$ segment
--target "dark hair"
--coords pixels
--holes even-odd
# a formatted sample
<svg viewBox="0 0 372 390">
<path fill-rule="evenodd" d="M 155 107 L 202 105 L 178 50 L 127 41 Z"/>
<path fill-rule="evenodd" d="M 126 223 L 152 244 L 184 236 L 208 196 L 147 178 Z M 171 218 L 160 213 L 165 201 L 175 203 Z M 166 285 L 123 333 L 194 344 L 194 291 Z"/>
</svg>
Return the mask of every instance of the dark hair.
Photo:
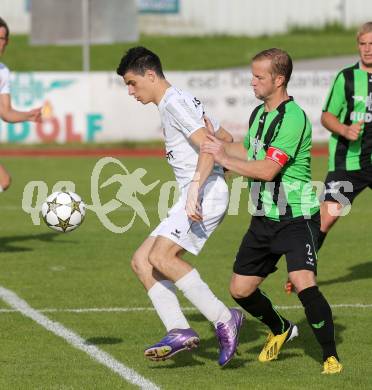
<svg viewBox="0 0 372 390">
<path fill-rule="evenodd" d="M 154 53 L 147 49 L 143 47 L 132 47 L 124 54 L 116 71 L 118 75 L 123 76 L 129 71 L 139 74 L 143 76 L 147 70 L 153 70 L 161 78 L 165 78 L 163 72 L 161 62 L 158 56 Z"/>
<path fill-rule="evenodd" d="M 292 59 L 286 51 L 279 49 L 275 48 L 271 48 L 263 51 L 257 54 L 252 58 L 252 62 L 259 60 L 267 59 L 271 60 L 272 76 L 282 75 L 285 78 L 284 85 L 286 87 L 290 79 L 292 73 L 293 67 Z"/>
<path fill-rule="evenodd" d="M 9 37 L 9 28 L 7 24 L 4 19 L 3 20 L 0 16 L 0 28 L 3 27 L 5 28 L 6 32 L 6 39 L 10 38 Z"/>
</svg>

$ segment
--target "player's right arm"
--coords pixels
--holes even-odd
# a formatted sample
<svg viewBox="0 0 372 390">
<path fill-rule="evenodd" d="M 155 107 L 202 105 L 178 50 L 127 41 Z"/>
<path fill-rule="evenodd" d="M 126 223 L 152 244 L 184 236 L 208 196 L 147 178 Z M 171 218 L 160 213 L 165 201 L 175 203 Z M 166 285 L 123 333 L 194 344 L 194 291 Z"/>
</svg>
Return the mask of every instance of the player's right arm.
<svg viewBox="0 0 372 390">
<path fill-rule="evenodd" d="M 4 166 L 0 164 L 0 192 L 4 191 L 8 189 L 11 183 L 11 177 L 9 173 L 7 171 Z"/>
<path fill-rule="evenodd" d="M 201 151 L 213 155 L 215 161 L 224 167 L 240 175 L 255 179 L 262 181 L 272 181 L 277 175 L 283 167 L 288 159 L 288 158 L 284 153 L 279 150 L 274 150 L 277 156 L 279 154 L 286 159 L 271 156 L 263 160 L 250 160 L 238 158 L 233 157 L 227 154 L 224 145 L 224 143 L 208 133 L 208 141 L 202 144 Z"/>
<path fill-rule="evenodd" d="M 346 125 L 340 122 L 336 116 L 330 112 L 323 112 L 321 116 L 321 124 L 328 130 L 333 133 L 340 135 L 345 138 L 349 140 L 354 141 L 358 139 L 360 131 L 362 130 L 362 126 L 364 122 L 363 119 L 357 122 L 350 125 Z"/>
<path fill-rule="evenodd" d="M 231 157 L 240 159 L 245 160 L 247 159 L 247 152 L 244 146 L 241 142 L 233 142 L 233 138 L 231 134 L 223 128 L 221 127 L 213 134 L 213 126 L 208 117 L 204 117 L 204 119 L 207 131 L 223 142 L 224 149 L 226 153 Z"/>
<path fill-rule="evenodd" d="M 247 160 L 247 151 L 244 146 L 245 145 L 241 142 L 236 142 L 232 143 L 224 143 L 224 148 L 226 153 L 231 157 L 232 157 L 243 160 Z"/>
<path fill-rule="evenodd" d="M 337 74 L 334 80 L 322 111 L 321 120 L 321 124 L 328 130 L 333 133 L 341 136 L 349 140 L 354 141 L 358 139 L 363 124 L 363 120 L 349 125 L 342 123 L 339 119 L 344 111 L 348 103 L 347 98 L 345 94 L 345 77 L 343 71 L 342 71 Z"/>
<path fill-rule="evenodd" d="M 267 147 L 266 155 L 264 159 L 253 159 L 247 160 L 246 151 L 249 147 L 248 142 L 249 138 L 248 133 L 242 145 L 244 149 L 245 159 L 232 157 L 226 151 L 225 144 L 215 137 L 208 135 L 208 141 L 202 145 L 202 151 L 213 155 L 215 160 L 224 167 L 239 174 L 255 180 L 266 181 L 272 181 L 279 173 L 282 168 L 289 162 L 294 160 L 303 141 L 304 137 L 311 137 L 311 126 L 308 119 L 303 111 L 298 109 L 283 116 L 281 126 L 276 135 L 275 139 L 271 141 Z"/>
<path fill-rule="evenodd" d="M 0 94 L 0 118 L 6 122 L 15 123 L 19 122 L 28 121 L 41 122 L 41 108 L 33 109 L 29 111 L 17 111 L 12 107 L 10 94 L 4 93 L 6 94 Z"/>
<path fill-rule="evenodd" d="M 220 126 L 219 128 L 214 134 L 217 138 L 225 142 L 231 143 L 233 142 L 233 138 L 231 134 L 226 130 L 224 128 Z"/>
</svg>

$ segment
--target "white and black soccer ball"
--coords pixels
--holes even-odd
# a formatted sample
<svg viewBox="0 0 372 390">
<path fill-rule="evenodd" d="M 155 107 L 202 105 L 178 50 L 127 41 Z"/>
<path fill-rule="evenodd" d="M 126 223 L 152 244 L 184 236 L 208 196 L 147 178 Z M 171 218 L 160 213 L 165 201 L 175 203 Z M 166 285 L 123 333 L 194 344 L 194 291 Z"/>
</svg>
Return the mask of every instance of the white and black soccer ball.
<svg viewBox="0 0 372 390">
<path fill-rule="evenodd" d="M 41 211 L 45 223 L 51 228 L 56 231 L 66 233 L 76 229 L 76 228 L 80 226 L 84 219 L 85 215 L 86 207 L 80 196 L 72 192 L 55 192 L 48 196 L 44 203 L 42 204 Z"/>
</svg>

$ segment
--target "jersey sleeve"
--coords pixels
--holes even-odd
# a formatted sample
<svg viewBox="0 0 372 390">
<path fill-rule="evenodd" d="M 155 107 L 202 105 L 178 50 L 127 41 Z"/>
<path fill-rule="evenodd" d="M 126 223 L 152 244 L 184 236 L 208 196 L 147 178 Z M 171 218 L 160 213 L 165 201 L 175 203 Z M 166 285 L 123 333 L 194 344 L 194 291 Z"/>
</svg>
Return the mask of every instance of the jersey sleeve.
<svg viewBox="0 0 372 390">
<path fill-rule="evenodd" d="M 10 94 L 10 73 L 8 68 L 2 64 L 0 64 L 0 94 Z"/>
<path fill-rule="evenodd" d="M 329 112 L 337 117 L 340 116 L 339 115 L 347 104 L 345 94 L 345 80 L 344 76 L 341 71 L 336 77 L 333 83 L 328 95 L 325 103 L 323 107 L 323 112 Z"/>
<path fill-rule="evenodd" d="M 249 131 L 248 131 L 245 136 L 243 141 L 243 145 L 246 150 L 248 151 L 250 146 L 250 144 Z"/>
<path fill-rule="evenodd" d="M 267 152 L 266 157 L 275 161 L 284 166 L 286 162 L 295 156 L 300 142 L 302 142 L 304 132 L 309 124 L 305 114 L 303 111 L 299 111 L 290 114 L 284 115 L 280 128 L 278 129 L 275 137 L 269 146 Z"/>
<path fill-rule="evenodd" d="M 244 148 L 248 151 L 250 146 L 250 138 L 249 133 L 252 126 L 255 121 L 260 110 L 262 110 L 263 112 L 264 104 L 260 104 L 262 105 L 257 106 L 252 112 L 249 119 L 249 125 L 248 130 L 244 138 L 243 144 Z"/>
<path fill-rule="evenodd" d="M 177 98 L 170 101 L 165 108 L 169 115 L 172 119 L 176 128 L 177 128 L 188 138 L 196 131 L 201 128 L 205 126 L 203 116 L 204 112 L 200 101 L 194 101 L 190 99 L 184 98 Z M 212 124 L 216 131 L 215 124 L 219 124 L 212 120 Z"/>
<path fill-rule="evenodd" d="M 214 132 L 217 132 L 220 127 L 220 123 L 216 118 L 208 116 L 209 119 L 214 129 Z M 203 122 L 203 126 L 205 127 L 205 125 Z"/>
</svg>

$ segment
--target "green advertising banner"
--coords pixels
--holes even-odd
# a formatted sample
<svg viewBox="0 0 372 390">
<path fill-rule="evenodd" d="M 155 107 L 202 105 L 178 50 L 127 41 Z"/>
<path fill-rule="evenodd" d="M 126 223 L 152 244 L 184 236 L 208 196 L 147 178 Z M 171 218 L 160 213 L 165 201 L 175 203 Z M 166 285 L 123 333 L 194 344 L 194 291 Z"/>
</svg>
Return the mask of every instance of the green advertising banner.
<svg viewBox="0 0 372 390">
<path fill-rule="evenodd" d="M 179 0 L 139 0 L 138 3 L 138 8 L 140 13 L 174 13 L 179 13 L 180 6 L 179 4 Z"/>
</svg>

